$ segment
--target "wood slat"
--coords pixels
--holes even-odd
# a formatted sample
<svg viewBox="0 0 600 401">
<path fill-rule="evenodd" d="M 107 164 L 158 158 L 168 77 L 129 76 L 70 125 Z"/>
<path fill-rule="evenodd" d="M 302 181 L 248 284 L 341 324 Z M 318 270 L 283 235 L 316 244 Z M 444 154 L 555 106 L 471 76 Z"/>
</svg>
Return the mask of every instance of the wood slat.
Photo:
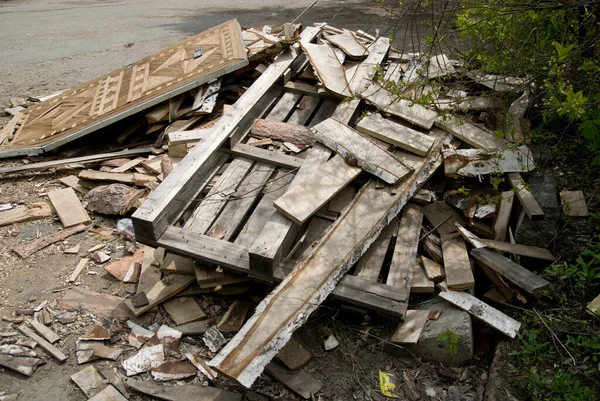
<svg viewBox="0 0 600 401">
<path fill-rule="evenodd" d="M 402 291 L 409 292 L 415 267 L 417 253 L 423 218 L 423 209 L 420 205 L 408 203 L 403 210 L 399 221 L 397 237 L 393 255 L 386 283 L 389 285 L 400 288 Z"/>
<path fill-rule="evenodd" d="M 562 191 L 560 194 L 563 210 L 564 216 L 577 217 L 585 217 L 589 215 L 583 191 Z"/>
<path fill-rule="evenodd" d="M 250 145 L 238 143 L 230 149 L 224 151 L 237 157 L 243 157 L 263 163 L 267 163 L 272 165 L 289 169 L 296 169 L 300 167 L 304 160 L 301 158 L 288 155 L 279 151 L 271 151 Z"/>
<path fill-rule="evenodd" d="M 514 191 L 506 191 L 501 194 L 499 205 L 494 219 L 493 228 L 493 239 L 497 241 L 505 241 L 507 237 L 507 232 L 510 222 L 514 198 Z"/>
<path fill-rule="evenodd" d="M 385 227 L 380 235 L 359 260 L 355 269 L 354 275 L 371 282 L 377 282 L 386 255 L 392 239 L 397 235 L 398 227 L 398 221 L 395 219 Z"/>
<path fill-rule="evenodd" d="M 330 46 L 323 44 L 323 45 L 308 43 L 301 43 L 302 48 L 305 52 L 316 74 L 326 90 L 335 95 L 343 97 L 352 97 L 352 92 L 349 87 L 349 84 L 346 78 L 345 71 L 340 61 L 336 56 L 333 50 Z"/>
<path fill-rule="evenodd" d="M 83 207 L 72 187 L 48 192 L 48 197 L 63 226 L 67 228 L 75 226 L 79 224 L 86 224 L 92 221 L 91 220 L 87 212 Z"/>
<path fill-rule="evenodd" d="M 470 288 L 474 286 L 474 279 L 465 242 L 462 238 L 459 233 L 441 234 L 442 247 L 444 262 L 444 266 L 448 288 L 456 290 L 462 290 Z"/>
<path fill-rule="evenodd" d="M 439 118 L 435 120 L 436 126 L 447 131 L 461 140 L 478 149 L 505 149 L 508 147 L 508 143 L 504 140 L 499 138 L 492 132 L 470 122 L 455 116 L 446 116 L 443 118 Z"/>
<path fill-rule="evenodd" d="M 517 192 L 517 196 L 525 212 L 530 219 L 535 221 L 544 219 L 544 213 L 533 195 L 524 182 L 520 174 L 518 173 L 510 173 L 507 174 L 510 184 Z"/>
</svg>

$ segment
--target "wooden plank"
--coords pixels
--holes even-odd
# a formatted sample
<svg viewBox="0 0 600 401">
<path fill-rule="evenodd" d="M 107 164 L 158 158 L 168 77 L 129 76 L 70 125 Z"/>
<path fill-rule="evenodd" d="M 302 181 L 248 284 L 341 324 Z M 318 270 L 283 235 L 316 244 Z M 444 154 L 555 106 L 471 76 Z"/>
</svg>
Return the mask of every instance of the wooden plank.
<svg viewBox="0 0 600 401">
<path fill-rule="evenodd" d="M 126 401 L 127 399 L 112 385 L 107 385 L 104 389 L 94 396 L 87 401 Z"/>
<path fill-rule="evenodd" d="M 184 229 L 204 234 L 206 233 L 225 205 L 230 197 L 235 191 L 243 178 L 248 172 L 254 163 L 250 160 L 241 158 L 235 158 L 229 165 L 225 171 L 220 177 L 203 200 L 196 208 L 191 216 L 184 225 Z"/>
<path fill-rule="evenodd" d="M 293 113 L 302 96 L 301 94 L 285 91 L 281 97 L 277 102 L 273 108 L 266 117 L 266 120 L 282 122 L 287 120 L 289 116 Z"/>
<path fill-rule="evenodd" d="M 536 296 L 549 286 L 549 282 L 545 280 L 500 254 L 490 249 L 482 248 L 471 250 L 471 255 L 479 262 L 523 289 L 533 295 Z"/>
<path fill-rule="evenodd" d="M 290 50 L 283 52 L 238 100 L 211 130 L 211 135 L 191 150 L 188 157 L 184 158 L 158 188 L 151 193 L 141 207 L 136 211 L 132 217 L 136 234 L 143 238 L 156 241 L 165 230 L 169 224 L 173 223 L 209 182 L 208 173 L 223 162 L 216 151 L 229 139 L 233 143 L 237 143 L 250 126 L 254 119 L 260 117 L 264 108 L 270 106 L 273 101 L 273 86 L 298 56 Z M 307 28 L 301 33 L 301 38 L 310 40 L 318 33 L 318 29 Z"/>
<path fill-rule="evenodd" d="M 167 135 L 169 146 L 173 145 L 177 145 L 191 143 L 196 143 L 208 137 L 212 131 L 210 128 L 200 129 L 202 128 L 185 131 L 177 131 L 169 132 Z"/>
<path fill-rule="evenodd" d="M 405 99 L 398 99 L 384 88 L 375 83 L 370 85 L 366 90 L 361 93 L 361 97 L 378 108 L 382 111 L 399 117 L 413 124 L 426 129 L 431 129 L 438 116 L 437 112 Z"/>
<path fill-rule="evenodd" d="M 65 362 L 68 358 L 62 351 L 38 335 L 26 326 L 21 325 L 17 326 L 17 330 L 34 341 L 43 349 L 60 362 Z"/>
<path fill-rule="evenodd" d="M 300 167 L 304 160 L 298 157 L 287 155 L 284 153 L 277 151 L 272 151 L 245 144 L 238 143 L 230 149 L 223 150 L 224 151 L 237 157 L 245 158 L 272 165 L 289 169 L 296 169 Z"/>
<path fill-rule="evenodd" d="M 398 228 L 398 224 L 397 220 L 394 220 L 387 225 L 379 236 L 359 260 L 354 271 L 354 275 L 356 276 L 372 282 L 377 282 L 382 266 L 393 236 L 394 238 L 397 234 Z"/>
<path fill-rule="evenodd" d="M 544 213 L 535 198 L 526 185 L 519 173 L 510 173 L 506 175 L 511 185 L 515 190 L 522 207 L 530 219 L 535 221 L 544 219 Z"/>
<path fill-rule="evenodd" d="M 169 315 L 176 325 L 180 325 L 191 322 L 204 319 L 206 315 L 195 300 L 190 297 L 178 297 L 162 303 L 162 306 Z"/>
<path fill-rule="evenodd" d="M 414 270 L 411 283 L 410 288 L 411 293 L 435 293 L 435 285 L 434 281 L 428 278 L 424 270 L 423 264 L 421 259 L 419 256 L 416 261 L 414 266 Z"/>
<path fill-rule="evenodd" d="M 280 285 L 258 305 L 253 316 L 209 364 L 227 376 L 236 380 L 248 388 L 261 373 L 264 367 L 287 341 L 295 330 L 303 324 L 310 315 L 333 290 L 343 275 L 362 255 L 379 235 L 385 226 L 392 220 L 418 188 L 426 181 L 441 164 L 440 152 L 443 142 L 449 142 L 449 138 L 441 136 L 432 151 L 417 170 L 407 179 L 403 181 L 394 196 L 389 188 L 377 189 L 374 180 L 366 184 L 312 253 L 297 265 L 292 273 L 287 275 Z M 407 300 L 409 293 L 396 290 L 395 296 Z M 352 275 L 345 278 L 359 279 Z"/>
<path fill-rule="evenodd" d="M 388 143 L 399 147 L 420 156 L 425 156 L 434 142 L 434 138 L 405 126 L 383 118 L 379 113 L 374 113 L 363 118 L 357 125 L 357 130 L 362 133 L 384 141 Z"/>
<path fill-rule="evenodd" d="M 351 97 L 353 94 L 349 86 L 344 69 L 341 62 L 336 56 L 332 48 L 327 45 L 322 45 L 310 43 L 301 43 L 301 46 L 308 58 L 316 74 L 326 90 L 335 95 L 343 97 Z"/>
<path fill-rule="evenodd" d="M 396 287 L 407 293 L 409 292 L 415 267 L 417 253 L 423 218 L 423 206 L 408 203 L 402 211 L 398 227 L 398 231 L 393 255 L 387 279 L 386 284 Z"/>
<path fill-rule="evenodd" d="M 0 227 L 16 223 L 38 220 L 52 215 L 52 208 L 47 202 L 38 202 L 24 206 L 18 206 L 10 210 L 0 211 Z"/>
<path fill-rule="evenodd" d="M 39 103 L 23 111 L 27 119 L 17 132 L 9 145 L 0 146 L 0 157 L 8 157 L 20 154 L 29 154 L 48 151 L 106 126 L 199 86 L 249 64 L 241 35 L 241 28 L 237 20 L 230 20 L 137 62 L 83 84 L 47 101 Z M 199 48 L 206 49 L 201 57 L 194 58 L 192 53 Z"/>
<path fill-rule="evenodd" d="M 78 263 L 76 267 L 67 281 L 70 283 L 72 283 L 76 282 L 78 277 L 86 266 L 90 259 L 86 258 L 82 258 Z"/>
<path fill-rule="evenodd" d="M 585 217 L 589 215 L 583 191 L 562 191 L 560 194 L 563 209 L 563 213 L 565 216 L 576 217 Z"/>
<path fill-rule="evenodd" d="M 448 302 L 464 310 L 472 315 L 476 318 L 486 323 L 511 338 L 515 338 L 521 326 L 521 323 L 479 300 L 468 293 L 453 291 L 443 291 L 438 295 Z"/>
<path fill-rule="evenodd" d="M 113 168 L 110 172 L 125 172 L 130 169 L 138 165 L 146 160 L 146 159 L 142 157 L 138 157 L 118 167 Z"/>
<path fill-rule="evenodd" d="M 208 386 L 194 385 L 186 384 L 168 387 L 149 380 L 137 380 L 129 378 L 126 381 L 127 386 L 138 392 L 163 400 L 170 401 L 200 400 L 227 401 L 241 401 L 242 395 L 237 393 L 231 392 Z"/>
<path fill-rule="evenodd" d="M 301 100 L 297 107 L 294 111 L 290 116 L 286 122 L 299 125 L 307 125 L 311 117 L 314 113 L 321 101 L 322 100 L 318 98 L 313 96 L 304 96 Z"/>
<path fill-rule="evenodd" d="M 75 226 L 79 224 L 85 224 L 91 222 L 91 219 L 79 200 L 73 188 L 67 188 L 48 192 L 48 197 L 55 211 L 64 227 L 67 228 Z"/>
<path fill-rule="evenodd" d="M 16 253 L 22 258 L 25 258 L 42 249 L 56 242 L 64 240 L 70 236 L 83 231 L 88 227 L 82 224 L 61 231 L 55 234 L 40 238 L 31 242 L 16 246 L 12 250 Z"/>
<path fill-rule="evenodd" d="M 324 35 L 324 38 L 338 47 L 342 50 L 349 56 L 353 58 L 361 58 L 366 56 L 369 54 L 369 50 L 361 43 L 351 31 L 344 31 L 344 34 L 330 34 Z"/>
<path fill-rule="evenodd" d="M 478 149 L 460 149 L 444 151 L 444 171 L 446 176 L 451 177 L 477 177 L 488 174 L 519 172 L 525 172 L 533 170 L 535 166 L 532 154 L 527 146 L 523 145 L 517 148 L 488 150 Z"/>
<path fill-rule="evenodd" d="M 370 83 L 374 70 L 385 61 L 386 56 L 390 46 L 390 39 L 385 37 L 379 37 L 372 45 L 368 47 L 369 54 L 357 67 L 352 74 L 347 77 L 350 84 L 350 88 L 353 93 L 359 93 L 365 90 Z"/>
<path fill-rule="evenodd" d="M 267 276 L 272 276 L 274 270 L 290 248 L 297 233 L 298 227 L 294 227 L 294 222 L 286 217 L 282 214 L 276 211 L 265 225 L 263 229 L 252 245 L 249 249 L 250 261 L 250 266 L 252 274 Z M 290 184 L 291 189 L 301 180 L 312 175 L 316 169 L 328 159 L 330 155 L 330 151 L 320 145 L 316 145 L 310 149 L 309 148 L 307 157 Z"/>
<path fill-rule="evenodd" d="M 43 169 L 64 165 L 82 163 L 91 162 L 114 159 L 143 154 L 151 153 L 151 148 L 145 147 L 143 148 L 130 149 L 122 151 L 109 153 L 103 153 L 86 156 L 43 162 L 7 167 L 0 168 L 0 173 L 10 173 L 22 171 L 42 170 Z"/>
<path fill-rule="evenodd" d="M 302 125 L 285 122 L 262 119 L 256 119 L 252 126 L 249 136 L 261 139 L 270 139 L 283 142 L 289 142 L 294 144 L 302 149 L 311 146 L 315 143 L 315 139 L 308 134 L 308 128 Z"/>
<path fill-rule="evenodd" d="M 400 323 L 390 340 L 392 343 L 399 344 L 417 344 L 426 325 L 430 312 L 429 310 L 408 310 L 404 321 Z"/>
<path fill-rule="evenodd" d="M 436 232 L 443 234 L 451 233 L 456 231 L 455 223 L 459 223 L 463 226 L 467 225 L 467 221 L 465 217 L 457 212 L 456 209 L 447 204 L 445 201 L 440 201 L 424 206 L 423 210 L 425 218 L 434 226 Z"/>
<path fill-rule="evenodd" d="M 544 248 L 539 247 L 535 247 L 517 244 L 514 244 L 503 242 L 480 238 L 477 240 L 487 247 L 488 247 L 497 251 L 508 252 L 513 254 L 535 258 L 544 260 L 553 261 L 557 259 L 551 252 Z"/>
<path fill-rule="evenodd" d="M 420 256 L 423 266 L 426 277 L 436 283 L 442 281 L 445 277 L 445 273 L 443 272 L 442 265 L 431 259 L 424 256 Z"/>
<path fill-rule="evenodd" d="M 290 183 L 296 174 L 287 170 L 280 169 L 272 179 L 265 185 L 264 194 L 257 206 L 236 238 L 234 242 L 244 247 L 250 247 L 260 233 L 275 211 L 273 204 L 275 200 L 285 193 Z"/>
<path fill-rule="evenodd" d="M 470 288 L 474 286 L 474 279 L 465 242 L 459 233 L 441 234 L 442 247 L 444 262 L 444 268 L 446 276 L 446 282 L 449 288 L 455 290 L 462 290 Z"/>
<path fill-rule="evenodd" d="M 273 206 L 280 212 L 293 221 L 298 224 L 302 224 L 306 221 L 355 178 L 363 170 L 359 168 L 350 166 L 346 162 L 343 157 L 337 155 L 318 168 L 318 180 L 313 176 L 307 176 L 292 187 L 282 196 L 274 202 Z"/>
<path fill-rule="evenodd" d="M 93 170 L 83 170 L 78 175 L 79 178 L 95 181 L 113 182 L 117 183 L 128 184 L 142 185 L 146 183 L 158 181 L 156 177 L 148 174 L 132 173 L 127 172 L 123 173 L 104 172 Z"/>
<path fill-rule="evenodd" d="M 271 362 L 265 368 L 265 372 L 283 384 L 292 391 L 305 399 L 314 398 L 314 396 L 322 387 L 322 383 L 317 379 L 305 372 L 301 371 L 291 371 L 275 363 Z"/>
<path fill-rule="evenodd" d="M 125 305 L 137 316 L 151 309 L 157 305 L 169 299 L 178 293 L 182 291 L 193 282 L 197 279 L 193 276 L 177 274 L 167 276 L 153 285 L 153 286 L 146 291 L 144 291 L 149 302 L 147 305 L 139 307 L 134 307 L 131 299 L 125 300 Z"/>
<path fill-rule="evenodd" d="M 81 186 L 81 181 L 77 176 L 73 175 L 69 175 L 69 176 L 59 178 L 59 181 L 65 185 L 84 195 L 88 192 L 89 192 L 89 189 L 82 185 Z"/>
<path fill-rule="evenodd" d="M 70 376 L 71 380 L 76 383 L 78 387 L 82 390 L 87 398 L 92 397 L 98 393 L 105 385 L 102 377 L 93 365 L 90 365 L 85 368 L 77 372 Z"/>
<path fill-rule="evenodd" d="M 250 309 L 250 304 L 246 302 L 238 300 L 235 300 L 231 305 L 221 320 L 217 325 L 217 328 L 222 332 L 237 332 L 241 328 Z"/>
<path fill-rule="evenodd" d="M 371 140 L 344 124 L 332 118 L 330 118 L 311 128 L 310 132 L 321 142 L 326 146 L 335 151 L 347 160 L 378 177 L 389 184 L 394 184 L 411 173 L 412 170 L 405 165 L 392 154 L 388 152 Z"/>
<path fill-rule="evenodd" d="M 501 194 L 499 205 L 494 219 L 493 228 L 493 239 L 497 241 L 505 241 L 507 237 L 507 232 L 510 222 L 514 198 L 514 191 L 506 191 Z"/>
<path fill-rule="evenodd" d="M 48 341 L 53 344 L 60 340 L 60 337 L 53 331 L 47 327 L 43 324 L 34 319 L 29 319 L 28 322 L 33 328 L 36 332 L 42 336 Z"/>
<path fill-rule="evenodd" d="M 436 119 L 435 122 L 436 126 L 444 130 L 477 149 L 505 149 L 508 147 L 508 143 L 504 140 L 497 137 L 494 133 L 468 121 L 454 116 L 444 116 L 446 117 Z"/>
<path fill-rule="evenodd" d="M 305 232 L 300 240 L 300 244 L 295 248 L 292 257 L 297 260 L 300 260 L 307 256 L 314 249 L 318 242 L 318 239 L 321 238 L 325 231 L 332 225 L 332 221 L 315 216 L 311 219 Z"/>
<path fill-rule="evenodd" d="M 237 189 L 236 194 L 227 203 L 219 216 L 212 225 L 208 232 L 208 235 L 227 241 L 231 240 L 237 233 L 240 229 L 244 218 L 247 213 L 255 203 L 263 187 L 271 176 L 275 167 L 260 163 L 256 163 L 249 173 L 242 181 Z"/>
</svg>

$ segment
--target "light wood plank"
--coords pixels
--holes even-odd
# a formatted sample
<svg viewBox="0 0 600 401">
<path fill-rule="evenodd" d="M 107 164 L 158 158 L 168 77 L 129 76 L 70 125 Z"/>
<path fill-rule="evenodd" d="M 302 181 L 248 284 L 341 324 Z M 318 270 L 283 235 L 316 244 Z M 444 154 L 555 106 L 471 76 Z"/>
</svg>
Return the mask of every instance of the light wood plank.
<svg viewBox="0 0 600 401">
<path fill-rule="evenodd" d="M 52 344 L 57 342 L 61 339 L 56 333 L 46 326 L 38 321 L 34 319 L 29 319 L 28 322 L 33 328 L 36 332 L 42 336 Z"/>
<path fill-rule="evenodd" d="M 507 232 L 510 222 L 514 198 L 514 191 L 506 191 L 501 194 L 499 205 L 495 217 L 493 225 L 493 239 L 497 241 L 505 241 L 507 237 Z"/>
<path fill-rule="evenodd" d="M 480 238 L 479 241 L 485 246 L 498 251 L 504 252 L 508 252 L 513 254 L 535 258 L 544 260 L 553 261 L 557 259 L 551 252 L 546 249 L 539 247 L 535 247 L 517 244 L 503 242 Z"/>
<path fill-rule="evenodd" d="M 285 91 L 281 97 L 277 102 L 273 108 L 265 118 L 267 120 L 281 122 L 286 121 L 293 112 L 297 104 L 299 103 L 302 96 L 301 94 L 289 92 Z"/>
<path fill-rule="evenodd" d="M 89 189 L 82 185 L 81 186 L 81 181 L 77 176 L 73 175 L 69 175 L 69 176 L 59 178 L 59 181 L 65 185 L 72 188 L 83 195 L 87 194 L 88 191 L 89 193 Z"/>
<path fill-rule="evenodd" d="M 208 183 L 210 179 L 206 177 L 208 172 L 213 170 L 224 161 L 219 159 L 217 150 L 228 140 L 235 144 L 244 136 L 254 119 L 260 117 L 264 109 L 269 107 L 273 101 L 273 90 L 279 91 L 273 86 L 298 56 L 291 49 L 283 52 L 237 101 L 234 105 L 219 121 L 211 130 L 209 137 L 193 148 L 188 157 L 184 158 L 158 188 L 151 193 L 143 204 L 132 216 L 136 235 L 156 241 L 166 229 L 169 224 L 173 223 Z M 310 40 L 317 35 L 319 29 L 313 29 L 309 27 L 302 32 L 300 40 Z"/>
<path fill-rule="evenodd" d="M 562 191 L 560 194 L 563 210 L 564 216 L 577 217 L 585 217 L 589 215 L 583 191 Z"/>
<path fill-rule="evenodd" d="M 184 229 L 200 233 L 205 234 L 216 219 L 230 197 L 236 190 L 241 181 L 253 165 L 253 161 L 242 158 L 235 158 L 229 165 L 225 171 L 219 178 L 206 196 L 196 208 L 191 216 L 184 225 Z"/>
<path fill-rule="evenodd" d="M 486 323 L 511 338 L 515 338 L 521 326 L 521 323 L 479 300 L 468 293 L 453 291 L 443 291 L 438 295 L 448 302 L 464 310 L 472 315 L 476 318 Z"/>
<path fill-rule="evenodd" d="M 408 203 L 405 207 L 402 212 L 399 223 L 395 247 L 386 283 L 389 285 L 400 288 L 405 292 L 409 292 L 415 267 L 417 252 L 423 217 L 423 209 L 420 205 Z"/>
<path fill-rule="evenodd" d="M 492 132 L 470 122 L 455 116 L 447 116 L 436 119 L 435 122 L 436 126 L 461 139 L 461 140 L 478 149 L 505 149 L 508 147 L 508 143 L 504 140 L 498 137 Z"/>
<path fill-rule="evenodd" d="M 532 220 L 543 220 L 545 215 L 535 198 L 524 182 L 520 174 L 518 173 L 509 173 L 507 176 L 511 185 L 514 189 L 521 204 L 528 217 Z"/>
<path fill-rule="evenodd" d="M 377 66 L 383 64 L 390 46 L 390 39 L 385 37 L 379 37 L 372 45 L 368 47 L 369 54 L 357 67 L 353 72 L 348 75 L 348 80 L 350 84 L 350 88 L 353 93 L 359 93 L 365 90 L 370 83 L 370 80 Z"/>
<path fill-rule="evenodd" d="M 392 238 L 397 235 L 398 227 L 398 223 L 395 218 L 392 222 L 385 227 L 380 235 L 359 260 L 353 274 L 370 282 L 377 282 L 386 255 Z"/>
<path fill-rule="evenodd" d="M 276 210 L 265 225 L 263 229 L 252 245 L 249 249 L 251 270 L 253 274 L 272 276 L 274 269 L 285 255 L 290 248 L 299 228 L 292 221 Z M 329 158 L 330 154 L 329 150 L 319 145 L 315 145 L 313 148 L 309 149 L 307 157 L 290 184 L 290 188 L 292 188 L 305 177 L 310 177 L 316 171 L 317 167 L 325 162 Z"/>
<path fill-rule="evenodd" d="M 118 167 L 113 168 L 110 172 L 125 172 L 130 169 L 138 165 L 146 160 L 146 159 L 142 157 L 138 157 Z"/>
<path fill-rule="evenodd" d="M 311 128 L 310 132 L 321 142 L 326 146 L 335 151 L 347 160 L 378 177 L 389 184 L 394 184 L 411 173 L 412 170 L 404 164 L 392 154 L 382 148 L 373 141 L 362 135 L 348 126 L 336 120 L 330 118 Z"/>
<path fill-rule="evenodd" d="M 149 380 L 144 380 L 126 379 L 127 386 L 138 392 L 163 400 L 170 401 L 202 400 L 227 401 L 241 401 L 242 395 L 237 393 L 231 392 L 208 386 L 194 385 L 187 384 L 168 387 Z"/>
<path fill-rule="evenodd" d="M 459 223 L 463 226 L 467 225 L 467 221 L 465 217 L 457 212 L 456 209 L 447 204 L 445 201 L 440 201 L 424 206 L 424 216 L 434 227 L 436 232 L 443 234 L 451 233 L 456 231 L 455 223 Z"/>
<path fill-rule="evenodd" d="M 86 266 L 89 261 L 89 259 L 88 258 L 84 258 L 79 261 L 79 262 L 76 267 L 67 281 L 70 283 L 75 283 L 78 277 Z"/>
<path fill-rule="evenodd" d="M 37 220 L 47 217 L 52 215 L 52 208 L 47 202 L 38 202 L 24 206 L 18 206 L 10 210 L 0 211 L 0 227 L 16 223 Z"/>
<path fill-rule="evenodd" d="M 384 141 L 388 143 L 399 147 L 420 156 L 425 156 L 434 142 L 434 138 L 405 126 L 383 118 L 380 114 L 375 113 L 367 116 L 360 121 L 357 125 L 357 130 L 362 133 Z"/>
<path fill-rule="evenodd" d="M 408 310 L 405 318 L 403 322 L 399 324 L 390 341 L 396 344 L 417 344 L 426 325 L 430 312 L 429 310 Z"/>
<path fill-rule="evenodd" d="M 65 362 L 68 358 L 62 351 L 38 335 L 26 326 L 21 325 L 17 326 L 17 330 L 21 332 L 24 335 L 30 338 L 38 344 L 42 348 L 52 356 L 60 362 Z"/>
<path fill-rule="evenodd" d="M 130 298 L 125 301 L 125 305 L 137 316 L 149 310 L 182 291 L 193 282 L 197 279 L 193 276 L 178 274 L 170 275 L 157 282 L 145 292 L 149 303 L 147 305 L 135 308 Z"/>
<path fill-rule="evenodd" d="M 428 278 L 424 270 L 423 264 L 421 258 L 417 257 L 415 264 L 411 283 L 410 288 L 411 293 L 435 293 L 435 284 L 432 280 Z"/>
<path fill-rule="evenodd" d="M 352 95 L 346 76 L 345 71 L 340 61 L 336 56 L 332 48 L 327 45 L 322 45 L 310 43 L 301 43 L 302 48 L 306 54 L 314 70 L 324 87 L 332 94 L 343 97 L 351 97 Z"/>
<path fill-rule="evenodd" d="M 477 177 L 488 174 L 518 172 L 525 172 L 533 170 L 535 166 L 532 154 L 527 146 L 523 145 L 519 147 L 501 150 L 465 149 L 461 149 L 444 151 L 444 171 L 446 176 L 451 177 Z"/>
<path fill-rule="evenodd" d="M 367 183 L 313 252 L 295 267 L 294 271 L 286 277 L 282 283 L 257 306 L 255 313 L 243 327 L 209 364 L 227 376 L 236 380 L 247 387 L 251 386 L 266 365 L 285 344 L 295 330 L 303 324 L 310 315 L 333 290 L 343 275 L 362 255 L 379 235 L 383 229 L 398 213 L 417 189 L 426 181 L 441 164 L 440 154 L 443 141 L 450 139 L 442 137 L 418 170 L 401 184 L 396 195 L 392 195 L 389 189 L 377 189 L 374 180 Z M 400 297 L 407 299 L 409 294 L 405 291 Z"/>
<path fill-rule="evenodd" d="M 311 117 L 321 101 L 322 100 L 318 98 L 313 96 L 304 96 L 301 100 L 297 107 L 286 122 L 299 125 L 306 125 L 309 121 Z"/>
<path fill-rule="evenodd" d="M 127 399 L 112 385 L 107 385 L 104 389 L 94 396 L 87 401 L 126 401 Z"/>
<path fill-rule="evenodd" d="M 369 50 L 361 43 L 351 31 L 344 31 L 344 34 L 332 34 L 324 35 L 325 39 L 338 47 L 342 50 L 349 56 L 353 58 L 361 58 L 366 56 L 369 54 Z"/>
<path fill-rule="evenodd" d="M 224 151 L 237 157 L 247 158 L 253 160 L 263 163 L 267 163 L 272 165 L 289 169 L 296 169 L 300 167 L 304 160 L 298 157 L 287 155 L 284 153 L 277 151 L 272 151 L 245 144 L 237 144 L 232 148 Z"/>
<path fill-rule="evenodd" d="M 441 234 L 442 247 L 444 262 L 444 266 L 448 288 L 455 290 L 462 290 L 474 287 L 474 279 L 465 242 L 459 233 Z"/>
<path fill-rule="evenodd" d="M 436 283 L 441 281 L 445 278 L 445 274 L 443 271 L 442 265 L 434 260 L 420 255 L 426 277 Z"/>
<path fill-rule="evenodd" d="M 65 228 L 73 227 L 79 224 L 85 224 L 91 222 L 91 219 L 79 200 L 73 188 L 66 188 L 61 190 L 51 191 L 48 193 L 48 197 L 61 222 Z"/>
<path fill-rule="evenodd" d="M 180 325 L 191 322 L 204 319 L 206 315 L 195 300 L 190 297 L 177 297 L 162 303 L 162 306 L 169 315 L 176 325 Z"/>
<path fill-rule="evenodd" d="M 90 365 L 85 368 L 77 372 L 70 376 L 71 380 L 76 383 L 78 387 L 82 390 L 87 397 L 92 397 L 100 391 L 105 385 L 102 377 L 93 365 Z"/>
<path fill-rule="evenodd" d="M 490 249 L 482 248 L 471 250 L 471 255 L 479 262 L 523 289 L 533 295 L 536 296 L 549 286 L 549 282 L 545 280 L 500 254 Z"/>
<path fill-rule="evenodd" d="M 384 88 L 375 83 L 370 85 L 367 89 L 360 94 L 363 99 L 377 107 L 384 112 L 397 116 L 413 124 L 426 129 L 431 129 L 438 116 L 438 113 L 421 105 L 405 99 L 398 99 Z"/>
<path fill-rule="evenodd" d="M 298 224 L 302 224 L 306 221 L 355 178 L 363 170 L 359 168 L 350 166 L 346 162 L 343 157 L 337 155 L 318 168 L 318 180 L 313 176 L 307 176 L 292 187 L 282 196 L 273 203 L 274 207 L 280 212 L 293 221 Z"/>
</svg>

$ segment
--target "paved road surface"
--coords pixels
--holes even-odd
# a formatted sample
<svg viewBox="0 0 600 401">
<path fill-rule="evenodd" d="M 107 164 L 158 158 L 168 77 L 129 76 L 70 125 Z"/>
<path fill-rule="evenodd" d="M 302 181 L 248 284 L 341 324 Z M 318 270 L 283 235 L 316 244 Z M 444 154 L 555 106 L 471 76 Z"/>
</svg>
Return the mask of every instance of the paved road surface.
<svg viewBox="0 0 600 401">
<path fill-rule="evenodd" d="M 245 26 L 276 25 L 293 20 L 314 0 L 278 1 L 256 0 L 236 1 L 196 0 L 104 0 L 57 0 L 53 1 L 25 0 L 0 1 L 0 106 L 4 106 L 9 96 L 40 95 L 71 87 L 135 61 L 210 27 L 235 17 Z M 317 21 L 326 21 L 334 25 L 373 31 L 373 26 L 381 23 L 381 13 L 372 0 L 353 0 L 343 1 L 321 0 L 300 19 L 305 25 Z"/>
</svg>

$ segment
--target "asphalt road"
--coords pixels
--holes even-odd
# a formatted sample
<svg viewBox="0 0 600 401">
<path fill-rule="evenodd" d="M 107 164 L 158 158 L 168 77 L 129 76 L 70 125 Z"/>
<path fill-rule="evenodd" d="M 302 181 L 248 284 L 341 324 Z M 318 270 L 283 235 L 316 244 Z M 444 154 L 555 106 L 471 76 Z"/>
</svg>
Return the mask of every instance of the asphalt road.
<svg viewBox="0 0 600 401">
<path fill-rule="evenodd" d="M 58 90 L 72 87 L 133 62 L 187 37 L 232 18 L 237 18 L 243 26 L 278 25 L 295 19 L 314 0 L 280 1 L 252 0 L 228 2 L 213 0 L 124 0 L 55 0 L 50 2 L 34 0 L 0 1 L 0 106 L 4 106 L 10 96 L 43 95 Z M 325 21 L 335 26 L 373 31 L 377 27 L 383 27 L 382 13 L 372 0 L 354 0 L 342 1 L 320 0 L 299 20 L 306 24 Z"/>
</svg>

